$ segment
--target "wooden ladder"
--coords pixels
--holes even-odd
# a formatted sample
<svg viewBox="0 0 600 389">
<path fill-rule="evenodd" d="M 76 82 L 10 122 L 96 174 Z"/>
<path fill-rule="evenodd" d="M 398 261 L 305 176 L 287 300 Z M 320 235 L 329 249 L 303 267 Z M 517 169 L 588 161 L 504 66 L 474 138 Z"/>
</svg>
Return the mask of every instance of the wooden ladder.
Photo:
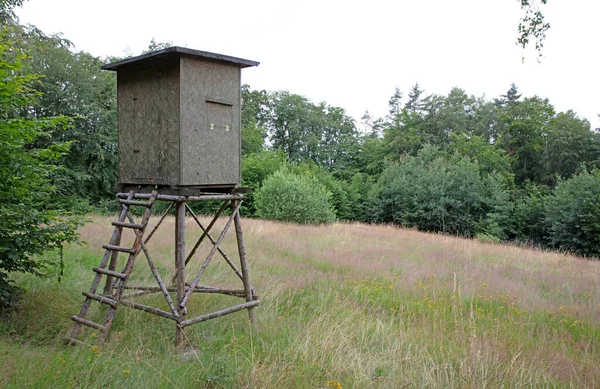
<svg viewBox="0 0 600 389">
<path fill-rule="evenodd" d="M 115 228 L 109 243 L 104 245 L 105 252 L 99 266 L 92 269 L 96 274 L 88 292 L 81 292 L 86 298 L 78 315 L 74 315 L 70 318 L 75 322 L 70 335 L 67 340 L 72 343 L 85 345 L 85 343 L 77 339 L 83 325 L 93 328 L 100 331 L 98 338 L 100 344 L 106 341 L 118 306 L 126 286 L 129 277 L 133 269 L 135 261 L 142 247 L 145 232 L 157 194 L 154 190 L 147 201 L 138 201 L 134 199 L 135 194 L 132 190 L 126 199 L 120 199 L 121 211 L 118 220 L 111 223 Z M 109 306 L 103 325 L 87 319 L 86 318 L 93 300 Z M 120 246 L 121 237 L 123 228 L 133 229 L 135 233 L 135 239 L 132 248 Z M 133 206 L 146 208 L 139 224 L 134 223 L 128 209 Z M 120 272 L 115 271 L 118 256 L 120 252 L 129 253 L 124 269 Z M 103 276 L 107 277 L 106 287 L 103 294 L 96 293 Z"/>
</svg>

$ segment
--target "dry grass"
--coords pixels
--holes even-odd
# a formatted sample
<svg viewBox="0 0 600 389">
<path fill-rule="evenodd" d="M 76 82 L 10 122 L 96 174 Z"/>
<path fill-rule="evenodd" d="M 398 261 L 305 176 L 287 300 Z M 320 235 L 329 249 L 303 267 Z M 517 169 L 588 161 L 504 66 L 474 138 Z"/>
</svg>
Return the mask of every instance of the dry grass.
<svg viewBox="0 0 600 389">
<path fill-rule="evenodd" d="M 63 286 L 24 277 L 21 281 L 30 291 L 25 310 L 56 311 L 57 323 L 43 331 L 33 320 L 0 343 L 0 351 L 17 359 L 0 358 L 0 384 L 19 387 L 15 377 L 27 370 L 22 366 L 35 364 L 46 374 L 61 366 L 57 358 L 70 359 L 74 367 L 45 380 L 30 378 L 33 386 L 41 386 L 116 387 L 123 385 L 165 387 L 318 388 L 342 386 L 346 388 L 421 387 L 600 387 L 600 263 L 562 254 L 417 232 L 389 226 L 370 226 L 359 224 L 337 224 L 329 226 L 302 226 L 244 219 L 244 231 L 253 284 L 263 303 L 257 310 L 257 326 L 250 332 L 242 312 L 195 326 L 187 332 L 191 342 L 200 348 L 200 356 L 191 360 L 174 359 L 172 323 L 148 317 L 139 312 L 120 310 L 111 342 L 96 354 L 56 347 L 58 336 L 69 329 L 68 311 L 74 313 L 81 300 L 76 291 L 87 289 L 92 275 L 89 269 L 95 265 L 111 233 L 110 219 L 97 217 L 80 231 L 87 245 L 68 249 L 67 280 Z M 173 276 L 174 240 L 174 220 L 169 218 L 148 246 L 165 279 Z M 234 286 L 237 279 L 217 254 L 203 283 Z M 189 308 L 199 313 L 229 304 L 227 299 L 203 295 Z M 138 262 L 133 278 L 142 283 L 151 280 L 143 262 Z M 191 219 L 187 224 L 189 248 L 201 234 Z M 37 330 L 47 334 L 39 336 L 39 349 L 21 352 Z M 235 236 L 231 233 L 222 246 L 231 257 L 236 257 Z M 210 248 L 204 245 L 187 273 L 197 270 Z M 40 298 L 42 291 L 64 298 L 59 307 Z M 225 221 L 221 219 L 214 231 L 215 238 Z M 146 301 L 161 302 L 153 296 Z"/>
</svg>

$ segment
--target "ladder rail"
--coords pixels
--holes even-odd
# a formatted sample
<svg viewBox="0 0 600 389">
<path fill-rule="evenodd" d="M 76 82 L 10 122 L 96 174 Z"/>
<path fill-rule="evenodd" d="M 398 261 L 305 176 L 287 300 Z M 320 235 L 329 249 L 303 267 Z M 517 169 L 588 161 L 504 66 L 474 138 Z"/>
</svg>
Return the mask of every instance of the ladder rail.
<svg viewBox="0 0 600 389">
<path fill-rule="evenodd" d="M 92 301 L 89 297 L 86 297 L 77 317 L 84 319 L 87 315 Z M 103 275 L 97 272 L 90 287 L 89 292 L 91 294 L 95 294 Z M 70 336 L 71 339 L 76 339 L 81 329 L 82 322 L 75 321 Z M 114 251 L 106 249 L 104 253 L 99 267 L 102 268 L 106 267 L 109 259 Z M 109 243 L 114 244 L 120 240 L 122 230 L 116 228 L 114 229 Z M 124 222 L 128 212 L 129 211 L 127 206 L 123 206 L 119 215 L 118 220 L 120 222 Z M 133 191 L 130 191 L 127 199 L 132 199 L 134 195 Z"/>
<path fill-rule="evenodd" d="M 129 256 L 124 268 L 120 273 L 126 276 L 122 279 L 118 279 L 116 285 L 116 290 L 113 298 L 116 303 L 114 306 L 109 306 L 104 323 L 104 328 L 101 332 L 99 339 L 100 343 L 104 343 L 108 336 L 109 331 L 112 325 L 118 305 L 121 301 L 121 297 L 129 277 L 132 271 L 137 257 L 140 253 L 146 227 L 151 216 L 153 206 L 158 192 L 154 190 L 150 198 L 145 206 L 147 207 L 144 213 L 140 224 L 144 225 L 143 229 L 136 230 L 135 234 L 136 236 Z"/>
<path fill-rule="evenodd" d="M 109 244 L 103 245 L 105 251 L 99 266 L 93 269 L 96 274 L 88 292 L 82 293 L 86 298 L 78 314 L 71 317 L 74 323 L 69 339 L 72 342 L 77 342 L 77 337 L 83 325 L 96 329 L 100 331 L 99 342 L 103 343 L 107 337 L 120 301 L 121 296 L 140 250 L 145 231 L 150 218 L 157 192 L 153 190 L 151 198 L 144 202 L 134 201 L 135 195 L 134 191 L 130 191 L 126 199 L 121 201 L 121 211 L 117 220 L 111 224 L 115 226 Z M 104 324 L 96 323 L 86 318 L 93 300 L 109 306 Z M 132 249 L 119 246 L 121 239 L 123 228 L 133 228 L 136 236 Z M 135 224 L 129 214 L 129 206 L 142 206 L 146 207 L 142 220 L 139 224 Z M 115 271 L 119 252 L 127 252 L 129 256 L 124 271 L 120 272 Z M 103 276 L 107 277 L 104 295 L 95 294 Z M 117 291 L 114 296 L 108 296 L 116 279 Z"/>
</svg>

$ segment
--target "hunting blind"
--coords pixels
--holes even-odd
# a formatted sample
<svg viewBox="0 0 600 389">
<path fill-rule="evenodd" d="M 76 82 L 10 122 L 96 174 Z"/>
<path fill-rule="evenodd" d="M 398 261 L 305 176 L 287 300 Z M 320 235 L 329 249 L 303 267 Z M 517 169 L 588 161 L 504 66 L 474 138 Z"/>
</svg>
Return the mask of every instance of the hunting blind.
<svg viewBox="0 0 600 389">
<path fill-rule="evenodd" d="M 241 133 L 240 126 L 241 68 L 259 65 L 253 61 L 179 47 L 172 47 L 106 65 L 101 68 L 117 72 L 117 103 L 119 171 L 119 194 L 120 212 L 109 243 L 102 246 L 105 251 L 98 267 L 92 269 L 96 274 L 78 314 L 70 317 L 75 323 L 68 339 L 69 343 L 83 343 L 78 338 L 86 326 L 98 331 L 100 344 L 107 339 L 117 308 L 122 306 L 136 309 L 175 321 L 175 342 L 179 349 L 187 342 L 184 327 L 243 310 L 248 310 L 249 320 L 253 321 L 253 309 L 260 303 L 251 286 L 241 224 L 240 207 L 247 188 L 240 188 Z M 168 270 L 156 266 L 153 257 L 151 239 L 173 208 L 175 216 L 174 267 Z M 197 295 L 214 293 L 246 300 L 216 311 L 188 318 L 188 302 Z M 219 285 L 206 285 L 204 272 L 217 253 L 232 271 L 231 278 L 239 278 L 243 288 L 232 288 L 232 282 L 218 278 Z M 188 202 L 215 201 L 222 204 L 209 223 L 205 225 L 194 213 Z M 232 224 L 236 235 L 238 264 L 222 249 L 221 244 Z M 190 215 L 199 230 L 193 249 L 186 252 L 186 215 Z M 150 231 L 152 209 L 158 200 L 169 204 Z M 143 296 L 161 293 L 165 300 L 160 308 Z M 105 311 L 89 312 L 93 301 L 109 307 Z M 142 219 L 136 222 L 131 207 L 144 208 Z M 145 256 L 149 269 L 140 264 L 133 269 L 140 252 Z M 221 232 L 213 237 L 210 230 L 221 224 Z M 230 212 L 225 222 L 219 220 L 228 208 Z M 210 249 L 201 254 L 203 243 L 208 243 Z M 128 231 L 133 233 L 129 240 L 121 238 Z M 100 283 L 105 278 L 104 291 L 99 291 Z M 154 278 L 155 284 L 147 285 L 148 278 Z M 106 315 L 101 323 L 97 321 L 98 315 Z M 203 261 L 197 262 L 198 255 L 204 255 Z M 186 277 L 188 270 L 193 277 Z"/>
<path fill-rule="evenodd" d="M 241 68 L 257 66 L 259 62 L 179 47 L 173 47 L 105 65 L 103 69 L 117 71 L 117 84 L 119 151 L 119 184 L 152 185 L 175 187 L 233 187 L 240 184 L 241 133 L 240 128 Z"/>
</svg>

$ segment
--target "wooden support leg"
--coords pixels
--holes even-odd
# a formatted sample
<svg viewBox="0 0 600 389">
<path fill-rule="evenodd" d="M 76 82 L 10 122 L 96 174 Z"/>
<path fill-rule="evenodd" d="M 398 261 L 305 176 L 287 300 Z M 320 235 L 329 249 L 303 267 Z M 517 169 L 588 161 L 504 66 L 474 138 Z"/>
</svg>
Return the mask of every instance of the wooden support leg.
<svg viewBox="0 0 600 389">
<path fill-rule="evenodd" d="M 253 292 L 252 287 L 250 283 L 249 272 L 247 262 L 242 230 L 240 213 L 238 211 L 234 219 L 236 235 L 238 247 L 241 268 L 243 279 L 244 288 L 246 301 L 249 303 L 253 301 Z M 250 306 L 248 309 L 248 313 L 251 324 L 254 324 L 254 306 Z M 232 200 L 232 209 L 236 209 L 240 200 Z"/>
<path fill-rule="evenodd" d="M 177 275 L 177 308 L 179 316 L 176 328 L 176 346 L 181 352 L 185 341 L 185 336 L 183 327 L 179 323 L 185 319 L 186 307 L 180 305 L 185 296 L 185 261 L 186 257 L 185 252 L 185 217 L 186 211 L 185 202 L 177 202 L 176 207 L 176 234 L 175 232 L 176 244 L 175 260 Z"/>
</svg>

